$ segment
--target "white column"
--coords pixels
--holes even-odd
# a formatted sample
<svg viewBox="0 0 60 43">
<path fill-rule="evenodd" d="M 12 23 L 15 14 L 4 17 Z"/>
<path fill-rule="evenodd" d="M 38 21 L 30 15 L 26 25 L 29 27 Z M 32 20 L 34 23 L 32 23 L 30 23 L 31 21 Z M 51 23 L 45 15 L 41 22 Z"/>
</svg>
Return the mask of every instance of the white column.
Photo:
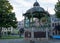
<svg viewBox="0 0 60 43">
<path fill-rule="evenodd" d="M 48 28 L 46 26 L 46 39 L 48 39 Z"/>
<path fill-rule="evenodd" d="M 33 27 L 32 27 L 31 38 L 33 39 L 34 38 L 34 34 Z"/>
</svg>

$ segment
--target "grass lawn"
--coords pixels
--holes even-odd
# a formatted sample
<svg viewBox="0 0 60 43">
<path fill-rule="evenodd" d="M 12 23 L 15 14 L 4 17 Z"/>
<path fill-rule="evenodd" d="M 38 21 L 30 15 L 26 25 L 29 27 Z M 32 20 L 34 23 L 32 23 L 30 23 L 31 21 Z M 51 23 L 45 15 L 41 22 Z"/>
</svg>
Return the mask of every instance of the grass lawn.
<svg viewBox="0 0 60 43">
<path fill-rule="evenodd" d="M 24 37 L 14 36 L 2 36 L 0 39 L 22 39 Z"/>
</svg>

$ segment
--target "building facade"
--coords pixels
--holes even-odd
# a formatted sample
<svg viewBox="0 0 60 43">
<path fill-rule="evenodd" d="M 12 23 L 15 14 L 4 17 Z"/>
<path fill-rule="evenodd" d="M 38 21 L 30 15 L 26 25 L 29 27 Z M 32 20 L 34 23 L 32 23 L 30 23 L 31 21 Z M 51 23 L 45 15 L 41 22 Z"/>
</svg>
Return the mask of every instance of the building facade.
<svg viewBox="0 0 60 43">
<path fill-rule="evenodd" d="M 20 21 L 18 21 L 17 29 L 18 28 L 19 29 L 24 28 L 24 20 Z"/>
<path fill-rule="evenodd" d="M 13 29 L 15 28 L 11 27 L 8 27 L 10 28 L 2 28 L 2 35 L 8 35 L 12 33 L 13 33 Z"/>
<path fill-rule="evenodd" d="M 18 34 L 19 30 L 19 29 L 24 28 L 24 21 L 22 20 L 23 21 L 18 21 L 17 26 L 17 28 L 10 27 L 8 28 L 2 28 L 2 35 L 8 35 L 8 33 L 14 34 Z"/>
<path fill-rule="evenodd" d="M 51 18 L 51 23 L 53 29 L 56 25 L 60 25 L 60 19 L 55 16 L 56 15 L 52 15 L 50 16 Z"/>
<path fill-rule="evenodd" d="M 51 26 L 52 34 L 54 35 L 58 35 L 60 32 L 60 31 L 55 30 L 59 28 L 57 27 L 56 29 L 56 26 L 60 25 L 60 18 L 57 18 L 56 15 L 52 15 L 50 16 L 51 20 Z"/>
</svg>

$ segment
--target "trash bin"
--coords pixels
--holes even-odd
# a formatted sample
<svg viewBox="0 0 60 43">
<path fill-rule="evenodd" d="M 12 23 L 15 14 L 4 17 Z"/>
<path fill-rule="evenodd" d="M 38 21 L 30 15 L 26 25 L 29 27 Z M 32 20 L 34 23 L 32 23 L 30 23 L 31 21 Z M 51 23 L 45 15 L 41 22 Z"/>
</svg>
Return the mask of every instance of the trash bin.
<svg viewBox="0 0 60 43">
<path fill-rule="evenodd" d="M 35 43 L 35 41 L 31 40 L 30 39 L 30 43 Z"/>
</svg>

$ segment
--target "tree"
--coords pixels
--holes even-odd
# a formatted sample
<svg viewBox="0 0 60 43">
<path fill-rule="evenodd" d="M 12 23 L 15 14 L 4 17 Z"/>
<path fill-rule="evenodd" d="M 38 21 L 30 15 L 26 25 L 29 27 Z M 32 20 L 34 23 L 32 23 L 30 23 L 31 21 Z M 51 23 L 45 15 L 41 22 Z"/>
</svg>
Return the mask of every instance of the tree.
<svg viewBox="0 0 60 43">
<path fill-rule="evenodd" d="M 15 13 L 11 11 L 13 10 L 12 4 L 11 6 L 8 0 L 0 0 L 0 38 L 1 36 L 2 27 L 9 28 L 7 27 L 12 27 L 16 28 L 17 26 L 17 22 L 16 20 Z"/>
<path fill-rule="evenodd" d="M 57 18 L 60 18 L 60 1 L 58 0 L 57 4 L 55 6 L 55 10 Z"/>
</svg>

